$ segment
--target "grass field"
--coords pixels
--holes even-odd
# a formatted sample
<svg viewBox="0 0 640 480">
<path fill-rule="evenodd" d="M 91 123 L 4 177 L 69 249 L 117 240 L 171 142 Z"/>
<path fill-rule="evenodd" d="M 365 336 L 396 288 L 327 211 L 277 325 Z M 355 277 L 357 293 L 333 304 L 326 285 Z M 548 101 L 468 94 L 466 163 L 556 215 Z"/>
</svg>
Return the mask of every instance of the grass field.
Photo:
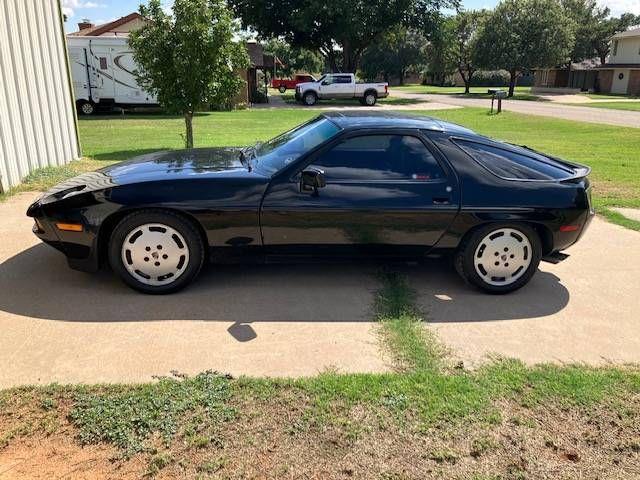
<svg viewBox="0 0 640 480">
<path fill-rule="evenodd" d="M 381 344 L 394 370 L 383 374 L 343 374 L 328 372 L 302 379 L 233 378 L 210 371 L 191 377 L 178 374 L 140 385 L 26 387 L 0 391 L 0 465 L 18 465 L 12 472 L 27 478 L 46 472 L 49 478 L 78 477 L 159 478 L 365 478 L 388 479 L 438 478 L 474 480 L 542 478 L 551 470 L 556 478 L 631 478 L 638 470 L 640 410 L 640 371 L 637 367 L 527 366 L 515 360 L 497 359 L 472 372 L 454 363 L 426 326 L 414 300 L 416 296 L 404 276 L 394 271 L 382 271 L 379 275 L 380 287 L 373 306 Z"/>
<path fill-rule="evenodd" d="M 395 91 L 410 93 L 437 94 L 457 95 L 464 96 L 468 98 L 492 98 L 488 93 L 488 89 L 501 89 L 507 91 L 509 87 L 470 87 L 470 94 L 464 94 L 464 87 L 444 87 L 428 85 L 407 85 L 403 86 L 390 87 L 391 95 Z M 539 97 L 531 94 L 531 87 L 521 86 L 516 86 L 513 99 L 522 100 L 538 100 Z"/>
<path fill-rule="evenodd" d="M 613 109 L 618 110 L 640 111 L 640 101 L 634 102 L 618 102 L 614 101 L 608 102 L 597 102 L 582 104 L 578 104 L 581 106 L 585 106 L 595 108 Z"/>
<path fill-rule="evenodd" d="M 612 101 L 620 99 L 640 99 L 640 96 L 631 96 L 624 94 L 614 94 L 592 93 L 588 93 L 587 96 L 592 99 L 597 100 L 612 100 Z"/>
</svg>

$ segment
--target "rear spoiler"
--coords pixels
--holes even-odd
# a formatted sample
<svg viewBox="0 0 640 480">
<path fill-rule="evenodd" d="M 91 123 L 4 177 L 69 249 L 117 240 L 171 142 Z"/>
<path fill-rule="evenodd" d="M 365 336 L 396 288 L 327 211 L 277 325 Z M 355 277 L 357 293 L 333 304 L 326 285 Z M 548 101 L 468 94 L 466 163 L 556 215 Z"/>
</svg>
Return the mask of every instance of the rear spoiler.
<svg viewBox="0 0 640 480">
<path fill-rule="evenodd" d="M 592 168 L 586 165 L 573 162 L 550 155 L 542 153 L 525 145 L 517 145 L 536 154 L 550 159 L 565 166 L 569 168 L 574 173 L 567 177 L 559 180 L 561 182 L 570 182 L 578 180 L 588 176 L 591 172 Z"/>
</svg>

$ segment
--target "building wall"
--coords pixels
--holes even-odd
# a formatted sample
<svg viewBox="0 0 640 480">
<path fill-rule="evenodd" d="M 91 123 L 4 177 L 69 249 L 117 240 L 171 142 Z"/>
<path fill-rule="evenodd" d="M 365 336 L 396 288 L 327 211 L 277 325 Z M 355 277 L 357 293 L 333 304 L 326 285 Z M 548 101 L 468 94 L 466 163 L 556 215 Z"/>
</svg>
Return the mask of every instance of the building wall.
<svg viewBox="0 0 640 480">
<path fill-rule="evenodd" d="M 1 0 L 0 5 L 0 190 L 4 191 L 17 184 L 34 169 L 64 164 L 80 156 L 75 115 L 69 77 L 60 8 L 58 0 Z"/>
<path fill-rule="evenodd" d="M 602 93 L 610 93 L 613 77 L 613 70 L 600 70 L 598 73 L 598 79 L 599 91 Z"/>
<path fill-rule="evenodd" d="M 636 63 L 640 64 L 640 36 L 633 37 L 613 39 L 612 43 L 618 42 L 616 54 L 614 55 L 615 48 L 612 44 L 610 55 L 606 63 L 613 64 L 629 64 Z"/>
<path fill-rule="evenodd" d="M 628 94 L 638 96 L 640 96 L 640 70 L 631 70 L 630 75 L 628 87 Z"/>
</svg>

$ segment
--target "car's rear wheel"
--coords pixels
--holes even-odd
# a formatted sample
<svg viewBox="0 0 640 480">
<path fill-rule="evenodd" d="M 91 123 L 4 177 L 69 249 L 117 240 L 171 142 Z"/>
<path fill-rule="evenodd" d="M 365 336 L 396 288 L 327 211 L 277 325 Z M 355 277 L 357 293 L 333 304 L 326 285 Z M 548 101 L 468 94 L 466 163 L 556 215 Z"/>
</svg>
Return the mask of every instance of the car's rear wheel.
<svg viewBox="0 0 640 480">
<path fill-rule="evenodd" d="M 280 93 L 285 93 L 287 89 L 287 87 L 283 85 L 281 85 L 278 89 Z"/>
<path fill-rule="evenodd" d="M 317 100 L 317 95 L 313 92 L 308 92 L 304 94 L 303 99 L 304 104 L 308 106 L 312 106 L 316 104 Z"/>
<path fill-rule="evenodd" d="M 109 258 L 112 268 L 126 284 L 139 291 L 151 294 L 163 294 L 175 292 L 183 288 L 197 276 L 204 262 L 204 246 L 201 236 L 194 225 L 189 220 L 173 212 L 144 210 L 130 214 L 118 223 L 111 236 L 109 247 Z"/>
<path fill-rule="evenodd" d="M 538 234 L 529 226 L 522 224 L 505 224 L 488 225 L 473 232 L 469 237 L 464 239 L 456 255 L 456 268 L 463 278 L 472 284 L 489 293 L 500 294 L 512 292 L 527 284 L 536 272 L 541 259 L 541 244 Z"/>
</svg>

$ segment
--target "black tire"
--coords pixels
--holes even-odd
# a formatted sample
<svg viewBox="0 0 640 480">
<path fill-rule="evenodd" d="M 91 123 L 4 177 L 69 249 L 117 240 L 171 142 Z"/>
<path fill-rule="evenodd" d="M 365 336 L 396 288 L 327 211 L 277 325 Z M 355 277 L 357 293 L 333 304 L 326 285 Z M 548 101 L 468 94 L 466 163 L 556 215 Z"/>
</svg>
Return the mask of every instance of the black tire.
<svg viewBox="0 0 640 480">
<path fill-rule="evenodd" d="M 203 265 L 205 257 L 205 248 L 203 240 L 196 226 L 186 218 L 179 214 L 168 210 L 139 210 L 128 215 L 120 221 L 112 232 L 109 243 L 109 261 L 112 268 L 125 283 L 134 289 L 147 294 L 167 294 L 179 291 L 195 279 Z M 185 267 L 177 267 L 184 268 L 174 281 L 160 285 L 149 285 L 139 280 L 130 273 L 124 264 L 122 247 L 125 240 L 135 229 L 146 224 L 161 224 L 172 228 L 182 236 L 188 250 L 188 259 Z"/>
<path fill-rule="evenodd" d="M 366 92 L 362 100 L 363 105 L 368 106 L 373 106 L 376 104 L 377 100 L 377 94 L 374 92 L 368 91 L 370 92 Z"/>
<path fill-rule="evenodd" d="M 284 94 L 286 92 L 287 88 L 285 85 L 281 85 L 278 89 L 280 93 Z"/>
<path fill-rule="evenodd" d="M 510 223 L 496 223 L 487 225 L 477 229 L 465 237 L 459 247 L 454 258 L 455 268 L 464 280 L 476 287 L 488 293 L 495 294 L 506 294 L 519 289 L 529 282 L 537 270 L 541 260 L 542 252 L 541 242 L 538 234 L 530 227 L 524 224 Z M 475 255 L 481 244 L 492 232 L 496 232 L 502 229 L 510 229 L 520 233 L 527 240 L 531 247 L 529 258 L 530 263 L 523 272 L 518 272 L 520 276 L 510 283 L 497 285 L 487 282 L 494 281 L 495 277 L 487 278 L 477 271 L 475 263 Z M 494 252 L 498 264 L 501 260 L 503 252 Z M 479 252 L 479 258 L 485 252 Z M 508 257 L 504 261 L 509 262 Z"/>
<path fill-rule="evenodd" d="M 82 115 L 92 115 L 96 112 L 95 104 L 87 100 L 77 101 L 77 112 Z"/>
<path fill-rule="evenodd" d="M 303 94 L 302 100 L 304 105 L 309 106 L 314 106 L 317 102 L 317 96 L 315 92 L 307 92 Z"/>
</svg>

